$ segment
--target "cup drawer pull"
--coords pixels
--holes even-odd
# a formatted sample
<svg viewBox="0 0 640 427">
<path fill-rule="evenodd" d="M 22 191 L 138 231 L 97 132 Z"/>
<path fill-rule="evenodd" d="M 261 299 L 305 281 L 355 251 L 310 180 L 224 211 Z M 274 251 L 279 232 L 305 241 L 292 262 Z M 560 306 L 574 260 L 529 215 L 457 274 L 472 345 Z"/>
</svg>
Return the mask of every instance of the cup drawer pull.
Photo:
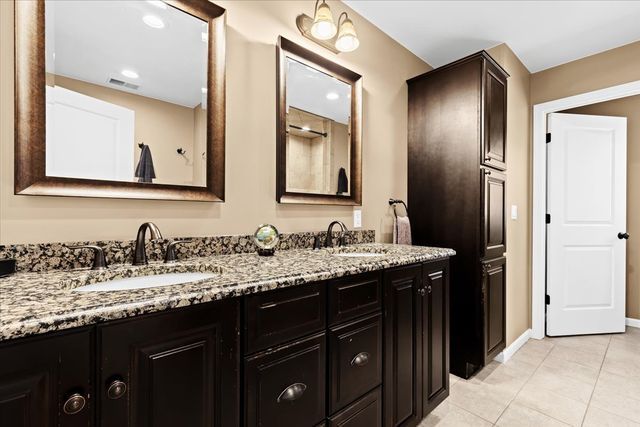
<svg viewBox="0 0 640 427">
<path fill-rule="evenodd" d="M 277 400 L 278 403 L 283 402 L 289 402 L 294 401 L 300 398 L 304 393 L 307 387 L 305 383 L 294 383 L 283 390 L 278 397 Z"/>
<path fill-rule="evenodd" d="M 351 365 L 355 367 L 362 367 L 368 364 L 370 358 L 370 354 L 366 352 L 361 352 L 356 355 L 351 361 Z"/>
</svg>

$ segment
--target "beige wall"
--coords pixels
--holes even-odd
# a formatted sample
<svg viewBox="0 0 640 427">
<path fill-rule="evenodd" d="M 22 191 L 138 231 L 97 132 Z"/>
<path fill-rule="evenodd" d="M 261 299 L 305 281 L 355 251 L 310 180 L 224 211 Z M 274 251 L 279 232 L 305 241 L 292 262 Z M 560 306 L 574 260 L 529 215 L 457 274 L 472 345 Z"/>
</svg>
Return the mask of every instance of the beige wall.
<svg viewBox="0 0 640 427">
<path fill-rule="evenodd" d="M 640 80 L 640 41 L 574 61 L 533 74 L 531 78 L 531 105 L 562 98 L 633 81 Z"/>
<path fill-rule="evenodd" d="M 220 1 L 216 3 L 227 9 L 227 80 L 226 203 L 210 203 L 13 196 L 13 2 L 1 1 L 0 6 L 0 219 L 0 243 L 132 238 L 141 221 L 151 220 L 157 223 L 165 235 L 199 235 L 251 233 L 259 223 L 273 223 L 283 232 L 325 229 L 331 219 L 340 219 L 352 225 L 352 207 L 278 205 L 275 201 L 275 80 L 275 44 L 280 34 L 364 76 L 363 123 L 363 227 L 376 230 L 378 239 L 390 240 L 391 224 L 387 202 L 388 197 L 406 198 L 407 144 L 407 94 L 406 79 L 428 70 L 430 67 L 350 9 L 362 46 L 353 53 L 335 55 L 303 38 L 296 29 L 295 17 L 302 12 L 311 13 L 313 5 L 308 1 Z M 347 7 L 340 3 L 331 2 L 336 15 Z"/>
<path fill-rule="evenodd" d="M 194 140 L 196 132 L 206 132 L 206 122 L 196 121 L 196 112 L 194 108 L 190 108 L 110 88 L 105 87 L 58 75 L 48 79 L 48 84 L 52 84 L 114 104 L 127 108 L 135 112 L 134 145 L 131 149 L 134 155 L 134 167 L 138 163 L 141 151 L 137 144 L 142 142 L 148 145 L 151 150 L 156 176 L 154 183 L 195 185 L 206 185 L 205 179 L 194 183 L 194 162 L 202 162 L 202 156 L 194 157 Z M 186 150 L 187 159 L 175 151 L 180 147 Z M 197 125 L 205 129 L 196 129 Z"/>
<path fill-rule="evenodd" d="M 530 212 L 531 176 L 531 141 L 530 86 L 530 73 L 505 43 L 489 50 L 490 55 L 509 73 L 507 103 L 507 188 L 506 198 L 507 244 L 507 346 L 528 329 L 531 325 L 530 244 L 531 217 Z M 511 205 L 516 205 L 518 209 L 518 217 L 515 221 L 511 219 Z"/>
<path fill-rule="evenodd" d="M 564 111 L 566 113 L 595 115 L 627 117 L 627 230 L 632 237 L 640 236 L 640 96 L 633 96 L 607 102 L 595 104 L 570 110 Z M 627 250 L 626 281 L 627 285 L 626 296 L 626 316 L 632 318 L 640 318 L 640 239 L 630 238 L 627 243 Z"/>
</svg>

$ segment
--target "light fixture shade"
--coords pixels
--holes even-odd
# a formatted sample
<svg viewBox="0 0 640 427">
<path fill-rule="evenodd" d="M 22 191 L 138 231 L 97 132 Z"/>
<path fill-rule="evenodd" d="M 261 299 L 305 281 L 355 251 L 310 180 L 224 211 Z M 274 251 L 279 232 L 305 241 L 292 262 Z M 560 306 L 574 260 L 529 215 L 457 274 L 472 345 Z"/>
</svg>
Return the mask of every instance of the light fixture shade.
<svg viewBox="0 0 640 427">
<path fill-rule="evenodd" d="M 323 1 L 317 8 L 315 12 L 314 19 L 311 29 L 311 34 L 316 38 L 320 40 L 327 40 L 333 38 L 337 32 L 337 28 L 333 20 L 333 16 L 329 6 Z"/>
<path fill-rule="evenodd" d="M 336 41 L 335 46 L 339 51 L 344 52 L 350 52 L 358 48 L 359 44 L 359 40 L 357 36 L 353 22 L 347 17 L 346 17 L 340 25 L 338 37 Z"/>
</svg>

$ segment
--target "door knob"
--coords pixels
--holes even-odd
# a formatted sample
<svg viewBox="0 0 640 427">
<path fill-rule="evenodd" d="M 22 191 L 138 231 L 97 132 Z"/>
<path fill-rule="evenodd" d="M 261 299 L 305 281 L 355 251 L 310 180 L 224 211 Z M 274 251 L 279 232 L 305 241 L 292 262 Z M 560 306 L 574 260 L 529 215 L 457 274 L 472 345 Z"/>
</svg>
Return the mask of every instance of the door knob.
<svg viewBox="0 0 640 427">
<path fill-rule="evenodd" d="M 69 415 L 73 415 L 77 414 L 83 410 L 86 404 L 86 400 L 85 397 L 78 393 L 74 393 L 67 399 L 63 405 L 63 410 L 65 414 Z"/>
<path fill-rule="evenodd" d="M 629 234 L 625 232 L 624 233 L 620 232 L 619 232 L 617 236 L 618 236 L 619 239 L 625 239 L 625 240 L 629 238 Z"/>
</svg>

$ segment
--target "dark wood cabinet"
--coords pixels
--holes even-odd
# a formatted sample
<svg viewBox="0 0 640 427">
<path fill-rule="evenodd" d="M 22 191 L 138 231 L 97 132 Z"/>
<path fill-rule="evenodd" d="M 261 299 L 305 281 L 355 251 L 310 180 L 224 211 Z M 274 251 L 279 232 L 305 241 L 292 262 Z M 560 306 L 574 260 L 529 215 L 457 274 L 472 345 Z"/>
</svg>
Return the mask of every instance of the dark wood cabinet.
<svg viewBox="0 0 640 427">
<path fill-rule="evenodd" d="M 307 338 L 250 356 L 245 361 L 245 426 L 314 426 L 322 421 L 325 417 L 326 366 L 326 337 L 323 332 Z"/>
<path fill-rule="evenodd" d="M 196 426 L 226 426 L 239 424 L 239 345 L 238 341 L 239 323 L 238 299 L 231 299 L 214 303 L 145 316 L 139 319 L 125 320 L 99 326 L 97 330 L 97 341 L 99 358 L 98 391 L 100 425 L 104 427 L 143 426 L 155 427 L 183 425 Z"/>
<path fill-rule="evenodd" d="M 92 371 L 92 343 L 90 330 L 82 330 L 44 338 L 40 337 L 29 338 L 0 345 L 0 425 L 10 427 L 51 427 L 58 426 L 69 427 L 92 426 L 94 414 Z"/>
<path fill-rule="evenodd" d="M 385 332 L 384 381 L 384 426 L 415 426 L 429 413 L 449 395 L 449 262 L 445 260 L 431 262 L 415 266 L 399 268 L 386 271 L 384 276 L 385 298 L 384 321 Z"/>
<path fill-rule="evenodd" d="M 420 265 L 386 270 L 383 278 L 384 294 L 384 327 L 385 331 L 384 358 L 384 425 L 388 427 L 415 425 L 422 417 L 421 405 L 422 393 L 422 362 L 420 294 L 422 287 L 422 269 Z"/>
<path fill-rule="evenodd" d="M 485 363 L 489 363 L 505 346 L 506 326 L 506 303 L 505 299 L 506 295 L 506 258 L 502 257 L 497 259 L 485 261 L 482 264 L 483 277 L 482 278 L 482 298 L 485 314 L 484 316 L 485 320 Z"/>
<path fill-rule="evenodd" d="M 412 218 L 412 236 L 414 244 L 421 245 L 453 248 L 457 254 L 450 261 L 451 305 L 451 372 L 466 379 L 485 364 L 487 353 L 485 347 L 485 315 L 492 316 L 495 310 L 502 312 L 503 308 L 493 306 L 487 313 L 482 298 L 482 261 L 504 256 L 506 248 L 505 217 L 506 179 L 502 171 L 506 170 L 506 103 L 508 74 L 486 52 L 482 51 L 409 80 L 408 173 L 408 201 L 409 213 Z M 502 342 L 492 353 L 505 344 L 502 336 Z"/>
<path fill-rule="evenodd" d="M 332 325 L 352 319 L 362 315 L 380 310 L 382 303 L 382 292 L 380 282 L 380 272 L 372 272 L 370 273 L 362 274 L 330 281 L 328 286 L 329 314 L 329 323 Z"/>
<path fill-rule="evenodd" d="M 330 418 L 327 424 L 330 427 L 382 427 L 382 401 L 380 388 L 377 388 Z"/>
</svg>

